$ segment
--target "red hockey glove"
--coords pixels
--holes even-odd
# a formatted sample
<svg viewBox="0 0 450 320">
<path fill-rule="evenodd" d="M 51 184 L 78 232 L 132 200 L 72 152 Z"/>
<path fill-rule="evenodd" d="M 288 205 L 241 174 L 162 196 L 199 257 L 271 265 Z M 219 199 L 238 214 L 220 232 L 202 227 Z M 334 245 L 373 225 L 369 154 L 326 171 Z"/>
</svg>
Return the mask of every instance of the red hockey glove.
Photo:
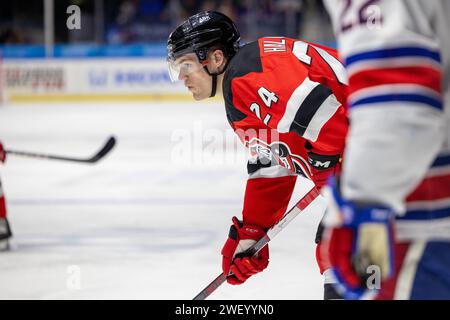
<svg viewBox="0 0 450 320">
<path fill-rule="evenodd" d="M 248 249 L 260 239 L 265 236 L 266 232 L 261 227 L 246 225 L 235 217 L 232 218 L 233 225 L 230 227 L 229 236 L 221 252 L 223 257 L 222 262 L 222 269 L 224 274 L 228 275 L 227 282 L 234 285 L 242 284 L 251 276 L 262 271 L 268 266 L 269 260 L 269 249 L 267 245 L 258 252 L 256 256 L 252 257 L 245 256 L 245 251 Z"/>
<path fill-rule="evenodd" d="M 3 145 L 0 141 L 0 162 L 4 163 L 6 160 L 6 154 L 3 147 Z"/>
<path fill-rule="evenodd" d="M 338 191 L 334 178 L 330 182 L 331 193 L 329 197 L 331 201 L 324 220 L 326 228 L 325 237 L 329 262 L 332 267 L 332 271 L 338 282 L 336 288 L 345 299 L 362 299 L 373 298 L 381 287 L 381 281 L 385 280 L 394 274 L 393 241 L 393 231 L 394 213 L 391 209 L 379 206 L 362 205 L 343 199 Z"/>
</svg>

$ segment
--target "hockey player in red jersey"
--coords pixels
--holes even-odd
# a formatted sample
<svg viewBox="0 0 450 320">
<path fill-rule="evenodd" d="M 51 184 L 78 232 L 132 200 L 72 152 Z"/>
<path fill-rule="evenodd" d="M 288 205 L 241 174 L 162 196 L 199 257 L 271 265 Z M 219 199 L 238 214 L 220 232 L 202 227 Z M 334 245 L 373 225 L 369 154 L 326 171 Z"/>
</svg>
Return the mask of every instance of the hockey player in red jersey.
<svg viewBox="0 0 450 320">
<path fill-rule="evenodd" d="M 7 218 L 7 214 L 4 194 L 2 188 L 0 181 L 0 251 L 4 251 L 9 249 L 9 239 L 12 235 L 9 224 Z M 3 145 L 0 141 L 0 163 L 4 163 L 6 159 L 6 154 L 4 151 Z"/>
<path fill-rule="evenodd" d="M 249 176 L 246 187 L 241 221 L 234 216 L 228 238 L 222 250 L 222 266 L 224 274 L 231 274 L 226 280 L 232 284 L 241 284 L 251 276 L 265 269 L 269 261 L 269 250 L 267 245 L 256 257 L 244 257 L 239 254 L 265 235 L 265 231 L 276 223 L 286 211 L 290 203 L 295 203 L 297 176 L 302 175 L 312 180 L 319 189 L 325 185 L 329 176 L 339 171 L 348 125 L 345 106 L 346 94 L 346 82 L 345 69 L 339 61 L 334 50 L 322 46 L 284 37 L 266 37 L 239 47 L 239 31 L 229 18 L 219 12 L 202 12 L 191 17 L 172 32 L 168 40 L 168 54 L 169 70 L 172 80 L 182 80 L 197 101 L 213 96 L 218 92 L 222 93 L 225 103 L 226 115 L 231 126 L 242 141 L 250 150 L 250 158 L 247 165 Z M 318 261 L 322 274 L 327 267 Z"/>
<path fill-rule="evenodd" d="M 325 219 L 330 241 L 329 257 L 342 294 L 349 299 L 367 298 L 388 299 L 450 299 L 450 36 L 450 2 L 446 0 L 408 0 L 344 1 L 328 0 L 326 3 L 338 41 L 338 48 L 347 68 L 349 77 L 349 110 L 351 129 L 347 141 L 340 183 L 333 183 L 332 203 Z"/>
</svg>

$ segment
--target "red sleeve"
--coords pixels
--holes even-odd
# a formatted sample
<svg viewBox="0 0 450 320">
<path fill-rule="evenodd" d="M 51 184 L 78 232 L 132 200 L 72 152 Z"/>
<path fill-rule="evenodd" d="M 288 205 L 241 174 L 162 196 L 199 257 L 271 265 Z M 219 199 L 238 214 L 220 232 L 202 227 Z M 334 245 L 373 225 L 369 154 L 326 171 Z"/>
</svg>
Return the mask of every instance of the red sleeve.
<svg viewBox="0 0 450 320">
<path fill-rule="evenodd" d="M 285 213 L 293 192 L 297 176 L 283 176 L 285 177 L 248 179 L 244 198 L 243 217 L 244 222 L 248 224 L 261 226 L 265 228 L 268 228 L 274 225 Z"/>
</svg>

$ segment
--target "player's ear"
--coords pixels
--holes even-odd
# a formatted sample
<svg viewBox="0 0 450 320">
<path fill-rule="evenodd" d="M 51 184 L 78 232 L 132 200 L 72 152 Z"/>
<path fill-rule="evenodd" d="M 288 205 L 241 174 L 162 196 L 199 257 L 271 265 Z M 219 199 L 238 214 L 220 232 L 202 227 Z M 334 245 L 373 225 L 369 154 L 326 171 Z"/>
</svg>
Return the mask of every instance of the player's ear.
<svg viewBox="0 0 450 320">
<path fill-rule="evenodd" d="M 212 59 L 211 59 L 215 67 L 218 68 L 225 64 L 225 56 L 222 50 L 218 49 L 216 50 L 214 50 L 212 54 Z"/>
</svg>

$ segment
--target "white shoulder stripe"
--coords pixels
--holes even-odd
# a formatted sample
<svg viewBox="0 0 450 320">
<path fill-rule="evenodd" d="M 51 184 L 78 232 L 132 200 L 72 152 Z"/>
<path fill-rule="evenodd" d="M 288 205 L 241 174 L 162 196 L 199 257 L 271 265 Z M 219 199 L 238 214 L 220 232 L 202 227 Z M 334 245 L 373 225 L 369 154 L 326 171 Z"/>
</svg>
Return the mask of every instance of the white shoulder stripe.
<svg viewBox="0 0 450 320">
<path fill-rule="evenodd" d="M 345 68 L 342 63 L 333 56 L 326 51 L 318 47 L 314 47 L 314 48 L 319 54 L 322 58 L 322 59 L 326 61 L 331 68 L 335 74 L 336 77 L 341 84 L 343 84 L 348 85 L 348 81 L 347 72 Z"/>
<path fill-rule="evenodd" d="M 328 121 L 336 112 L 341 105 L 335 96 L 332 94 L 326 99 L 314 115 L 309 124 L 303 136 L 304 138 L 313 142 L 317 141 L 320 132 L 322 128 Z"/>
<path fill-rule="evenodd" d="M 295 118 L 295 116 L 299 108 L 314 88 L 316 88 L 320 83 L 312 81 L 308 78 L 306 78 L 301 85 L 296 88 L 287 102 L 285 112 L 278 124 L 277 131 L 281 133 L 285 133 L 289 132 L 291 125 Z"/>
</svg>

